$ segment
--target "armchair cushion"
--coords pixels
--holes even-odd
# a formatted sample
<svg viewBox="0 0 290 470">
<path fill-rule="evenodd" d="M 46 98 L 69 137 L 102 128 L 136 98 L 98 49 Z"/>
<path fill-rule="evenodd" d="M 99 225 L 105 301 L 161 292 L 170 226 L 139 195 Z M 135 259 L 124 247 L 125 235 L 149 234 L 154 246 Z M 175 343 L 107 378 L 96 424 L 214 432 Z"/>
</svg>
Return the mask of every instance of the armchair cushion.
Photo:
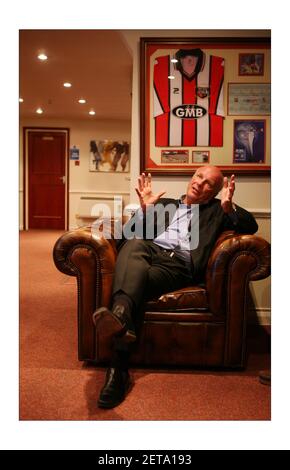
<svg viewBox="0 0 290 470">
<path fill-rule="evenodd" d="M 197 309 L 201 311 L 208 309 L 208 305 L 207 296 L 205 288 L 198 286 L 193 286 L 191 287 L 186 287 L 182 289 L 167 293 L 159 297 L 158 299 L 147 302 L 146 306 L 146 310 L 155 311 L 183 311 L 189 309 Z"/>
</svg>

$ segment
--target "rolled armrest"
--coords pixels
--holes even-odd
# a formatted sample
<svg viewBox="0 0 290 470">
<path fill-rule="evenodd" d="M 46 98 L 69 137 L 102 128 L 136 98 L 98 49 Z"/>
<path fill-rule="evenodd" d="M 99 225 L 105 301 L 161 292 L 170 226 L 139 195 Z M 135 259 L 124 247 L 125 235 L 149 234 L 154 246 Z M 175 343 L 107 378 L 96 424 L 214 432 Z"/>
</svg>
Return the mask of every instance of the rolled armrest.
<svg viewBox="0 0 290 470">
<path fill-rule="evenodd" d="M 77 276 L 77 270 L 75 264 L 72 260 L 72 256 L 75 250 L 79 248 L 86 248 L 92 251 L 97 256 L 100 263 L 102 272 L 113 272 L 117 253 L 114 240 L 107 239 L 102 237 L 97 237 L 93 232 L 90 226 L 71 231 L 66 233 L 59 238 L 55 244 L 53 251 L 53 257 L 56 267 L 65 274 L 73 276 Z"/>
<path fill-rule="evenodd" d="M 115 263 L 117 253 L 114 240 L 104 238 L 101 233 L 96 232 L 92 227 L 85 227 L 66 233 L 59 238 L 55 244 L 53 252 L 53 256 L 56 267 L 62 272 L 69 275 L 77 277 L 78 295 L 78 354 L 79 360 L 93 360 L 96 354 L 95 347 L 95 329 L 92 320 L 92 315 L 96 308 L 101 305 L 109 305 L 110 302 Z"/>
<path fill-rule="evenodd" d="M 229 299 L 231 292 L 235 292 L 236 301 L 238 302 L 238 296 L 236 291 L 238 288 L 242 295 L 248 282 L 265 278 L 270 275 L 270 244 L 262 238 L 254 235 L 240 235 L 233 232 L 224 232 L 217 241 L 212 251 L 208 264 L 206 276 L 206 289 L 209 295 L 209 303 L 211 311 L 218 315 L 226 311 L 225 304 Z"/>
<path fill-rule="evenodd" d="M 90 297 L 93 310 L 98 304 L 105 305 L 109 304 L 110 299 L 117 252 L 114 240 L 105 238 L 102 233 L 97 231 L 92 227 L 88 226 L 66 233 L 58 239 L 54 247 L 53 256 L 56 267 L 62 272 L 69 275 L 77 277 L 80 299 L 84 304 Z"/>
</svg>

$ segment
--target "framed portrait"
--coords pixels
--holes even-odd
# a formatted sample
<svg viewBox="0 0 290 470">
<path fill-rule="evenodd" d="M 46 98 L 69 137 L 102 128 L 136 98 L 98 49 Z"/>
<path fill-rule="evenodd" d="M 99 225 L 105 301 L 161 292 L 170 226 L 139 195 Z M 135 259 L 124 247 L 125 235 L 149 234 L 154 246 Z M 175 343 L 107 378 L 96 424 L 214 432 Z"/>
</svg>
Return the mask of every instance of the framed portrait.
<svg viewBox="0 0 290 470">
<path fill-rule="evenodd" d="M 239 82 L 239 63 L 241 54 L 247 55 L 249 50 L 254 50 L 256 55 L 263 56 L 264 81 L 270 83 L 270 40 L 266 38 L 147 38 L 140 39 L 140 149 L 140 172 L 149 172 L 153 174 L 178 176 L 192 173 L 202 163 L 209 162 L 217 166 L 225 173 L 264 174 L 270 171 L 270 145 L 265 145 L 266 150 L 262 163 L 247 159 L 246 164 L 237 158 L 233 158 L 233 144 L 232 137 L 234 117 L 227 114 L 228 82 Z M 270 116 L 265 116 L 266 121 L 270 121 Z"/>
<path fill-rule="evenodd" d="M 253 163 L 258 164 L 263 164 L 265 160 L 265 143 L 266 135 L 265 120 L 234 120 L 234 144 L 233 161 L 234 163 L 243 164 Z"/>
<path fill-rule="evenodd" d="M 257 53 L 254 52 L 250 53 L 240 53 L 239 56 L 239 75 L 242 76 L 263 76 L 264 74 L 264 54 L 262 53 Z"/>
<path fill-rule="evenodd" d="M 130 163 L 129 143 L 125 141 L 111 140 L 91 140 L 89 147 L 90 154 L 89 163 L 89 171 L 98 172 L 128 172 Z"/>
</svg>

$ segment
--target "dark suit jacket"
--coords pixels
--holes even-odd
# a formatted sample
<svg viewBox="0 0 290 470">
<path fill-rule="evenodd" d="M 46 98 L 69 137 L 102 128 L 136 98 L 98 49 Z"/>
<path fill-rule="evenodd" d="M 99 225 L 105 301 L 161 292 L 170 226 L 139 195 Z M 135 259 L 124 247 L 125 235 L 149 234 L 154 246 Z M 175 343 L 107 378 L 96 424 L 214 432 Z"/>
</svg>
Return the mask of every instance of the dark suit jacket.
<svg viewBox="0 0 290 470">
<path fill-rule="evenodd" d="M 252 234 L 257 231 L 258 226 L 253 216 L 246 210 L 236 205 L 235 216 L 231 217 L 223 212 L 219 199 L 214 198 L 206 204 L 199 204 L 199 242 L 198 247 L 190 251 L 193 267 L 193 275 L 195 280 L 199 281 L 203 280 L 209 257 L 213 247 L 218 237 L 223 231 L 230 230 L 234 230 L 238 233 L 245 233 Z M 146 219 L 144 216 L 143 227 L 143 239 L 152 239 L 164 231 L 164 224 L 158 224 L 158 212 L 164 211 L 164 207 L 170 204 L 175 206 L 176 210 L 180 204 L 180 200 L 165 198 L 161 198 L 158 203 L 154 208 L 154 229 L 151 231 L 152 237 L 146 237 L 145 225 Z M 169 226 L 176 211 L 165 212 L 165 230 Z M 134 226 L 134 215 L 130 222 Z M 164 220 L 161 216 L 160 220 Z"/>
</svg>

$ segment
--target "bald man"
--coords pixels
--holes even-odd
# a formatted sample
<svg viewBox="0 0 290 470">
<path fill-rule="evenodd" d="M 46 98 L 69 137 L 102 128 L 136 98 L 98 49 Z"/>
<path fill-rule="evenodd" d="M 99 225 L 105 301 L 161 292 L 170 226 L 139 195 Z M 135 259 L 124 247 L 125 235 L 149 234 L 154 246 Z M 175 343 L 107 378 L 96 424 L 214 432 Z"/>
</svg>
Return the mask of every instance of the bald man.
<svg viewBox="0 0 290 470">
<path fill-rule="evenodd" d="M 145 301 L 156 298 L 165 293 L 203 281 L 208 260 L 214 244 L 220 234 L 226 230 L 234 230 L 239 233 L 255 233 L 259 227 L 251 214 L 233 202 L 235 187 L 235 177 L 226 178 L 216 166 L 206 165 L 197 169 L 188 184 L 186 194 L 177 199 L 163 198 L 165 191 L 153 194 L 151 176 L 144 173 L 138 178 L 138 186 L 135 188 L 139 198 L 140 208 L 129 222 L 129 227 L 124 227 L 125 236 L 120 245 L 116 264 L 112 297 L 112 306 L 110 310 L 104 307 L 99 308 L 94 314 L 93 319 L 99 334 L 110 339 L 114 338 L 114 347 L 111 364 L 107 372 L 105 383 L 101 391 L 98 403 L 98 407 L 111 408 L 122 402 L 131 384 L 128 368 L 130 353 L 130 345 L 136 341 L 135 326 Z M 215 197 L 221 191 L 219 200 Z"/>
</svg>

